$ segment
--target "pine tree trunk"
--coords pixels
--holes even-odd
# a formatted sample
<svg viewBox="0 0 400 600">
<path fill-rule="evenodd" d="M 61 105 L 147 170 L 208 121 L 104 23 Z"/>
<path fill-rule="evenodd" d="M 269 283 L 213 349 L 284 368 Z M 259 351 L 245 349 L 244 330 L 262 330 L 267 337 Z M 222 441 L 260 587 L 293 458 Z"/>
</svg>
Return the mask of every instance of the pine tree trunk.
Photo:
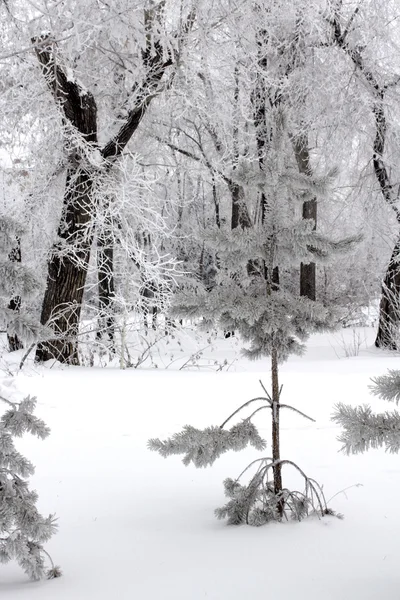
<svg viewBox="0 0 400 600">
<path fill-rule="evenodd" d="M 274 490 L 275 496 L 279 499 L 277 505 L 278 512 L 281 517 L 283 516 L 284 506 L 282 495 L 283 486 L 282 483 L 282 468 L 280 454 L 280 395 L 278 373 L 278 359 L 276 349 L 273 349 L 271 356 L 271 368 L 272 390 L 272 456 L 273 460 Z"/>
<path fill-rule="evenodd" d="M 115 295 L 114 272 L 114 240 L 111 230 L 103 230 L 98 232 L 97 245 L 98 286 L 99 308 L 99 325 L 96 337 L 99 341 L 105 339 L 109 344 L 110 350 L 114 350 L 115 334 L 115 322 L 113 302 Z"/>
</svg>

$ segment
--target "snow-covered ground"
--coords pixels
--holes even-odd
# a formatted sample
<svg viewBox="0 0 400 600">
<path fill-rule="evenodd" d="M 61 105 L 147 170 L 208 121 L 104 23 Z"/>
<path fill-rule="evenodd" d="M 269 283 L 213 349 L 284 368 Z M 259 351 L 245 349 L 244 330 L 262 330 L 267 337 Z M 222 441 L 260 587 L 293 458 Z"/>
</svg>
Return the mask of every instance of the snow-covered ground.
<svg viewBox="0 0 400 600">
<path fill-rule="evenodd" d="M 56 512 L 59 519 L 59 532 L 46 547 L 65 573 L 61 579 L 32 584 L 16 564 L 0 566 L 0 600 L 173 600 L 290 600 L 378 600 L 399 600 L 400 588 L 398 533 L 400 529 L 400 457 L 375 450 L 364 455 L 348 457 L 339 454 L 338 429 L 330 420 L 333 405 L 339 401 L 355 404 L 369 402 L 378 412 L 392 408 L 368 394 L 369 378 L 400 366 L 400 357 L 373 349 L 373 329 L 356 330 L 362 343 L 357 357 L 344 357 L 354 341 L 352 329 L 338 334 L 313 336 L 304 357 L 292 357 L 282 368 L 283 400 L 316 418 L 315 425 L 288 411 L 282 415 L 282 457 L 294 460 L 311 476 L 322 482 L 331 508 L 345 514 L 345 520 L 310 518 L 300 523 L 271 524 L 260 528 L 230 527 L 214 518 L 213 509 L 225 503 L 222 484 L 224 477 L 235 477 L 258 454 L 254 449 L 224 455 L 211 468 L 199 470 L 183 466 L 179 457 L 164 459 L 146 449 L 148 437 L 167 437 L 188 423 L 199 427 L 221 423 L 238 405 L 260 393 L 258 378 L 269 384 L 268 361 L 253 363 L 236 356 L 237 341 L 220 339 L 205 352 L 212 362 L 227 359 L 230 369 L 221 372 L 200 368 L 180 371 L 156 369 L 34 368 L 28 365 L 15 379 L 19 390 L 38 396 L 38 416 L 43 417 L 53 432 L 45 442 L 26 437 L 17 445 L 37 465 L 33 485 L 40 493 L 39 508 L 43 513 Z M 261 411 L 257 423 L 264 438 L 270 439 L 268 418 Z M 297 484 L 293 472 L 286 471 L 285 485 Z"/>
</svg>

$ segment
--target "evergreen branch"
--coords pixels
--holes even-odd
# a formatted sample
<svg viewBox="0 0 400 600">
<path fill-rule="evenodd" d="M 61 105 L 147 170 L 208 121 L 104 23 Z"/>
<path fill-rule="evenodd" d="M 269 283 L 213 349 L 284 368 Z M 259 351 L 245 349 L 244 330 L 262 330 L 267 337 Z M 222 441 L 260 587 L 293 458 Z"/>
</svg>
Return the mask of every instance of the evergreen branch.
<svg viewBox="0 0 400 600">
<path fill-rule="evenodd" d="M 373 395 L 377 396 L 384 400 L 391 402 L 395 402 L 398 406 L 400 399 L 400 370 L 388 370 L 387 375 L 378 376 L 371 379 L 373 385 L 369 386 L 369 388 Z"/>
<path fill-rule="evenodd" d="M 400 450 L 400 414 L 396 411 L 377 414 L 372 413 L 370 406 L 365 405 L 354 407 L 349 406 L 339 402 L 335 407 L 335 411 L 332 417 L 332 420 L 342 426 L 344 430 L 342 434 L 337 439 L 343 443 L 341 450 L 347 454 L 357 454 L 362 453 L 372 448 L 376 448 L 385 447 L 385 450 L 391 453 L 398 453 Z"/>
<path fill-rule="evenodd" d="M 153 451 L 157 451 L 163 457 L 180 454 L 184 454 L 183 463 L 187 466 L 191 462 L 198 468 L 205 467 L 213 464 L 219 456 L 229 450 L 238 451 L 242 450 L 249 444 L 258 450 L 264 450 L 266 446 L 266 442 L 261 438 L 256 427 L 247 419 L 235 425 L 229 430 L 224 430 L 220 427 L 213 426 L 200 430 L 188 425 L 184 426 L 182 431 L 165 440 L 155 439 L 148 440 L 148 448 Z"/>
</svg>

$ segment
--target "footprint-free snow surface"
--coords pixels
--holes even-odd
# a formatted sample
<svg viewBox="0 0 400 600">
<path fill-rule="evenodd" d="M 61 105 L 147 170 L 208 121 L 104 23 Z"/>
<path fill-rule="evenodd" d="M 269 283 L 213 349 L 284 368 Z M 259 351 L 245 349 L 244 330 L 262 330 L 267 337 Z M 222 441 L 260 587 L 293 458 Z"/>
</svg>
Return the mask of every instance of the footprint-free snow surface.
<svg viewBox="0 0 400 600">
<path fill-rule="evenodd" d="M 187 424 L 199 427 L 221 423 L 237 406 L 260 393 L 259 378 L 269 387 L 268 358 L 253 364 L 240 357 L 235 361 L 236 346 L 229 340 L 219 340 L 207 351 L 211 360 L 228 359 L 228 372 L 186 366 L 183 370 L 139 369 L 28 367 L 13 380 L 19 391 L 38 396 L 37 414 L 51 427 L 51 436 L 43 442 L 26 436 L 17 446 L 37 467 L 31 484 L 39 493 L 39 508 L 43 514 L 57 513 L 60 529 L 46 547 L 65 575 L 60 579 L 32 584 L 16 564 L 0 565 L 0 600 L 260 600 L 396 600 L 400 599 L 399 542 L 400 457 L 377 449 L 359 457 L 340 454 L 339 429 L 329 420 L 334 404 L 339 401 L 355 404 L 370 403 L 378 413 L 393 407 L 369 395 L 370 377 L 400 366 L 400 357 L 373 349 L 373 329 L 361 330 L 363 342 L 356 357 L 344 356 L 355 334 L 350 330 L 332 336 L 318 335 L 311 339 L 305 357 L 293 357 L 281 368 L 282 399 L 316 419 L 314 424 L 291 412 L 282 412 L 282 457 L 292 459 L 310 476 L 322 483 L 331 508 L 345 515 L 344 521 L 332 517 L 256 527 L 230 527 L 214 518 L 214 509 L 224 504 L 222 480 L 237 476 L 250 461 L 260 456 L 252 447 L 243 452 L 225 454 L 210 468 L 198 470 L 183 465 L 179 456 L 165 459 L 146 449 L 148 437 L 167 437 Z M 269 415 L 261 411 L 256 421 L 264 438 L 270 443 Z M 291 470 L 284 472 L 284 484 L 291 488 L 302 484 Z M 11 378 L 6 374 L 3 385 Z"/>
</svg>

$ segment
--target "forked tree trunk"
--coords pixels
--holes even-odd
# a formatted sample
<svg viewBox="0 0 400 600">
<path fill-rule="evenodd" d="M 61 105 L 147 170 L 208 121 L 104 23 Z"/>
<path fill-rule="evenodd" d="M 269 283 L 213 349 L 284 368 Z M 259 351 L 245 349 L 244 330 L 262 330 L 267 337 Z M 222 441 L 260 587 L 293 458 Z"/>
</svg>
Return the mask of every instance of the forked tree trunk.
<svg viewBox="0 0 400 600">
<path fill-rule="evenodd" d="M 96 170 L 89 163 L 86 156 L 97 149 L 97 107 L 93 96 L 69 76 L 57 60 L 56 43 L 48 34 L 33 40 L 37 57 L 47 84 L 61 113 L 67 131 L 72 127 L 75 133 L 70 141 L 74 146 L 67 177 L 62 217 L 58 231 L 58 242 L 53 249 L 48 264 L 47 285 L 42 307 L 41 324 L 51 324 L 55 334 L 55 338 L 37 345 L 36 360 L 41 361 L 54 358 L 66 363 L 78 364 L 77 339 L 82 300 L 92 244 L 95 207 L 92 191 Z M 139 125 L 151 102 L 159 90 L 159 84 L 168 66 L 172 64 L 171 58 L 165 58 L 162 46 L 159 41 L 151 42 L 150 28 L 147 43 L 142 55 L 146 71 L 144 79 L 135 86 L 137 100 L 118 132 L 101 150 L 105 171 L 111 168 L 114 161 L 119 158 Z M 147 24 L 151 29 L 151 17 Z"/>
</svg>

